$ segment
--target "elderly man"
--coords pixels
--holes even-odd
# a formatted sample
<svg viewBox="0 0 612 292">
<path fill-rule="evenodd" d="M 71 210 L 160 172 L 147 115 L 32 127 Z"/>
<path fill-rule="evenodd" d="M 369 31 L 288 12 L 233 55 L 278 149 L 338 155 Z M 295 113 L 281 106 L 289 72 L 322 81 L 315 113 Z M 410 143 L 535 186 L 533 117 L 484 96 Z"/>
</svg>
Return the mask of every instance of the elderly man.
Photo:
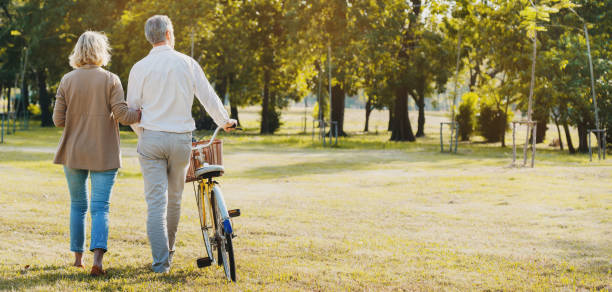
<svg viewBox="0 0 612 292">
<path fill-rule="evenodd" d="M 141 121 L 133 127 L 139 138 L 137 149 L 144 180 L 145 196 L 148 208 L 147 225 L 147 232 L 152 251 L 153 262 L 152 266 L 153 272 L 164 273 L 169 271 L 174 251 L 176 233 L 179 221 L 182 194 L 191 151 L 191 132 L 196 128 L 191 113 L 194 94 L 216 123 L 229 132 L 236 121 L 229 119 L 227 112 L 205 76 L 202 69 L 195 60 L 174 50 L 174 38 L 171 20 L 166 15 L 155 15 L 147 20 L 145 26 L 145 37 L 154 47 L 147 56 L 135 64 L 131 70 L 129 78 L 127 97 L 128 106 L 133 109 L 141 109 L 142 113 Z"/>
</svg>

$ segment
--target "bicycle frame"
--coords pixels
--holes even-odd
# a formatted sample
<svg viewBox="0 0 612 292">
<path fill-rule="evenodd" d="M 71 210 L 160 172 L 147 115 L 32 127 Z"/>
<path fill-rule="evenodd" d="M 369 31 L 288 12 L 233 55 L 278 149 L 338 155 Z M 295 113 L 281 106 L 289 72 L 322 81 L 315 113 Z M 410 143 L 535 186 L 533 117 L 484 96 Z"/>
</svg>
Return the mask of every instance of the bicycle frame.
<svg viewBox="0 0 612 292">
<path fill-rule="evenodd" d="M 196 182 L 198 182 L 198 186 L 200 198 L 199 199 L 203 204 L 201 220 L 201 231 L 205 242 L 207 243 L 205 247 L 207 253 L 212 260 L 215 261 L 213 254 L 212 247 L 210 243 L 215 242 L 210 240 L 208 229 L 213 227 L 213 231 L 216 235 L 216 230 L 214 230 L 214 223 L 211 221 L 214 220 L 212 213 L 211 198 L 211 191 L 213 182 L 210 180 L 208 181 L 200 180 Z"/>
<path fill-rule="evenodd" d="M 217 206 L 221 216 L 222 221 L 221 223 L 223 227 L 226 234 L 232 234 L 233 230 L 232 229 L 231 222 L 228 210 L 226 206 L 222 192 L 219 186 L 216 185 L 216 182 L 211 179 L 207 181 L 202 180 L 198 181 L 198 187 L 200 190 L 200 200 L 206 204 L 206 208 L 203 208 L 203 220 L 205 221 L 200 223 L 207 228 L 214 228 L 213 222 L 208 222 L 208 220 L 212 220 L 208 216 L 211 209 L 210 203 L 213 195 Z"/>
<path fill-rule="evenodd" d="M 201 226 L 205 226 L 203 227 L 208 228 L 214 227 L 211 222 L 207 222 L 211 219 L 207 217 L 212 214 L 207 213 L 212 209 L 209 208 L 213 207 L 209 205 L 211 201 L 211 194 L 212 186 L 213 182 L 206 182 L 203 180 L 199 180 L 198 183 L 198 187 L 200 191 L 200 198 L 199 198 L 201 202 L 205 202 L 205 208 L 203 208 L 203 213 L 205 214 L 202 214 L 203 222 L 201 222 Z"/>
</svg>

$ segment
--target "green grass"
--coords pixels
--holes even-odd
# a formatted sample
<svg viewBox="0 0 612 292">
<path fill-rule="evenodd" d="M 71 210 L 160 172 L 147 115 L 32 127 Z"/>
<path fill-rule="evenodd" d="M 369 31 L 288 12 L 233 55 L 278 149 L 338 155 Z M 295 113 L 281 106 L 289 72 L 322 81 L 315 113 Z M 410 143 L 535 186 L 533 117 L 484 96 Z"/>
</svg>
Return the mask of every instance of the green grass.
<svg viewBox="0 0 612 292">
<path fill-rule="evenodd" d="M 540 290 L 612 290 L 612 164 L 611 160 L 588 162 L 587 155 L 571 155 L 539 145 L 535 169 L 510 167 L 511 150 L 488 144 L 460 144 L 458 154 L 439 153 L 434 116 L 429 116 L 428 136 L 415 143 L 388 142 L 388 133 L 358 134 L 360 112 L 349 110 L 351 136 L 341 140 L 338 148 L 324 148 L 308 134 L 299 134 L 299 110 L 284 113 L 285 125 L 279 136 L 254 136 L 256 121 L 255 111 L 245 110 L 242 117 L 248 129 L 247 133 L 224 135 L 224 163 L 228 172 L 220 179 L 229 207 L 242 209 L 242 216 L 233 220 L 239 236 L 234 240 L 238 269 L 238 284 L 226 283 L 219 267 L 197 269 L 195 261 L 203 252 L 191 185 L 186 186 L 174 265 L 169 275 L 156 275 L 149 271 L 150 253 L 145 228 L 146 210 L 133 133 L 122 133 L 123 166 L 113 192 L 110 220 L 109 250 L 104 263 L 110 274 L 103 279 L 91 279 L 85 272 L 69 267 L 69 198 L 61 166 L 51 164 L 60 130 L 36 128 L 10 136 L 0 151 L 0 290 L 101 290 L 105 291 L 184 290 L 333 290 Z M 375 117 L 374 125 L 382 126 L 385 119 Z M 84 261 L 91 266 L 91 254 L 87 253 Z"/>
</svg>

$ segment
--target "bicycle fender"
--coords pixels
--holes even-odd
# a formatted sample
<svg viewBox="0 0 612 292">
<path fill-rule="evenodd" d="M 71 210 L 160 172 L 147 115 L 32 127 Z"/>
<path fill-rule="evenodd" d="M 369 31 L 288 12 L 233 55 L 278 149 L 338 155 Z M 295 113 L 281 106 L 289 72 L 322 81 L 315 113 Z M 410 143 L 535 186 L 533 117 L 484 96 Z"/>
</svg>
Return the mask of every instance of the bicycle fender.
<svg viewBox="0 0 612 292">
<path fill-rule="evenodd" d="M 224 199 L 221 189 L 217 186 L 215 184 L 212 191 L 215 197 L 215 201 L 218 206 L 222 220 L 223 227 L 225 232 L 229 235 L 233 232 L 229 215 Z"/>
</svg>

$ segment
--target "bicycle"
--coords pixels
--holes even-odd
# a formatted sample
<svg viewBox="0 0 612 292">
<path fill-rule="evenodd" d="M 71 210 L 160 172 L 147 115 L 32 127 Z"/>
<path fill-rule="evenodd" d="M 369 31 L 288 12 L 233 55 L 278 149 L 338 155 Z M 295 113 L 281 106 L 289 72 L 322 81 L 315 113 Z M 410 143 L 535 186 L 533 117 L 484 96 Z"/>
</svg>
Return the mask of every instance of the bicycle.
<svg viewBox="0 0 612 292">
<path fill-rule="evenodd" d="M 240 209 L 228 210 L 218 182 L 213 179 L 222 176 L 224 172 L 221 159 L 222 150 L 220 141 L 215 139 L 222 127 L 218 127 L 209 141 L 194 141 L 192 145 L 192 155 L 190 169 L 186 181 L 193 183 L 203 239 L 207 256 L 197 259 L 198 268 L 208 267 L 216 263 L 223 266 L 227 280 L 236 282 L 236 269 L 232 239 L 236 237 L 233 231 L 231 218 L 240 216 Z M 217 258 L 215 258 L 213 252 L 217 248 Z"/>
</svg>

